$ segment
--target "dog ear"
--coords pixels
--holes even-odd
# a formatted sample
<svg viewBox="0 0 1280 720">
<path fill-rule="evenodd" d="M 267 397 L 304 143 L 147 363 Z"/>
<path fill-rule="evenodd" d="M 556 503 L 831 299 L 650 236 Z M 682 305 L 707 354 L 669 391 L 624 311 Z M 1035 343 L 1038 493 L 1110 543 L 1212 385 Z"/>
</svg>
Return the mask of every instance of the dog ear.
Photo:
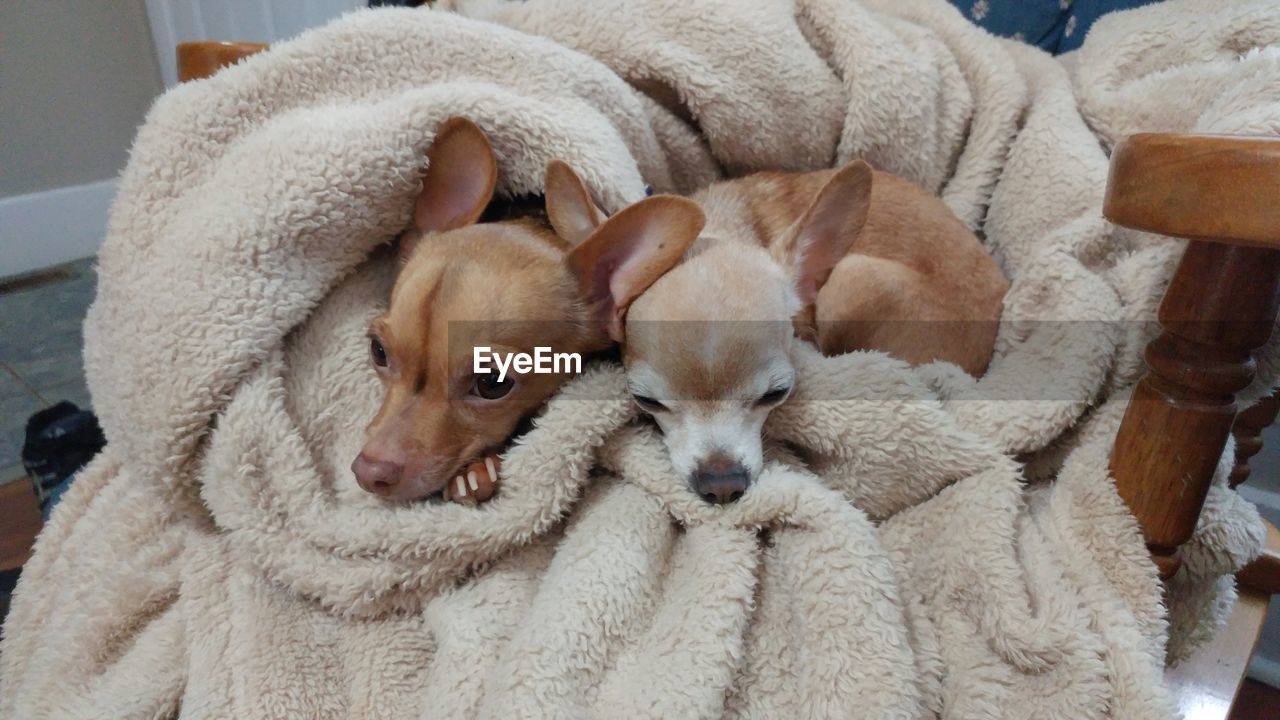
<svg viewBox="0 0 1280 720">
<path fill-rule="evenodd" d="M 497 183 L 497 161 L 489 142 L 480 128 L 465 118 L 455 117 L 446 121 L 438 128 L 435 140 L 427 151 L 428 165 L 421 192 L 416 201 L 414 213 L 414 228 L 418 233 L 406 233 L 406 237 L 450 230 L 472 224 L 479 219 L 492 198 Z M 409 250 L 402 245 L 402 252 Z"/>
<path fill-rule="evenodd" d="M 705 223 L 705 217 L 697 202 L 671 195 L 656 195 L 630 205 L 602 222 L 591 235 L 569 253 L 566 261 L 578 280 L 582 297 L 596 310 L 598 318 L 605 322 L 609 337 L 618 342 L 622 342 L 625 313 L 630 304 L 664 274 L 677 264 L 695 240 Z"/>
<path fill-rule="evenodd" d="M 577 246 L 603 222 L 605 215 L 593 202 L 586 186 L 573 169 L 566 163 L 558 159 L 552 159 L 547 165 L 544 178 L 545 198 L 548 217 L 557 234 L 573 246 Z"/>
<path fill-rule="evenodd" d="M 846 165 L 827 181 L 804 214 L 772 249 L 775 258 L 791 269 L 801 302 L 806 306 L 811 305 L 837 263 L 844 258 L 866 222 L 869 209 L 873 174 L 869 165 L 860 160 Z"/>
</svg>

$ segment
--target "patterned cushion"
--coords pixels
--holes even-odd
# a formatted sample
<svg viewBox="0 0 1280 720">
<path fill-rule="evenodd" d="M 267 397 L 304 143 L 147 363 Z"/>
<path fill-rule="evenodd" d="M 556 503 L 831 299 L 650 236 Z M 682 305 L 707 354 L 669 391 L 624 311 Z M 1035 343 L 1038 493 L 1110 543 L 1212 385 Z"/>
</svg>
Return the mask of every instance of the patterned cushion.
<svg viewBox="0 0 1280 720">
<path fill-rule="evenodd" d="M 1056 54 L 1076 49 L 1080 46 L 1089 28 L 1095 20 L 1108 12 L 1151 4 L 1154 0 L 948 0 L 968 18 L 980 26 L 997 35 L 1019 39 Z"/>
</svg>

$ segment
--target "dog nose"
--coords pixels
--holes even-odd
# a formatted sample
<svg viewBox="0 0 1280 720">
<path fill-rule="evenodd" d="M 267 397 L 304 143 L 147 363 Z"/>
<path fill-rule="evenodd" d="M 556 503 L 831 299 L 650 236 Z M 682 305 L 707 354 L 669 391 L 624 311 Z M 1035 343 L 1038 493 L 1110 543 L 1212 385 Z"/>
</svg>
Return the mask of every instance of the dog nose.
<svg viewBox="0 0 1280 720">
<path fill-rule="evenodd" d="M 361 453 L 352 464 L 351 468 L 361 488 L 367 491 L 378 495 L 385 496 L 392 494 L 399 482 L 403 471 L 403 465 L 388 461 L 373 459 Z"/>
<path fill-rule="evenodd" d="M 738 462 L 719 457 L 715 457 L 699 465 L 693 474 L 693 486 L 698 495 L 708 503 L 722 505 L 735 502 L 743 496 L 749 483 L 748 471 Z"/>
</svg>

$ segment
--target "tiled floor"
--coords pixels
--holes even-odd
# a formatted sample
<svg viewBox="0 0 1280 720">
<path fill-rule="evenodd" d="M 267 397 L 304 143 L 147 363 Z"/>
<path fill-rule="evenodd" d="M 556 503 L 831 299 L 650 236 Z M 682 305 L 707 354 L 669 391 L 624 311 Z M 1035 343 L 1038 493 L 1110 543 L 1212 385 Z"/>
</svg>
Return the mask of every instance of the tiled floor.
<svg viewBox="0 0 1280 720">
<path fill-rule="evenodd" d="M 68 400 L 86 409 L 91 405 L 85 384 L 82 359 L 82 323 L 97 286 L 91 258 L 51 269 L 40 277 L 16 282 L 0 282 L 0 483 L 23 476 L 20 453 L 27 418 L 36 411 L 62 400 Z"/>
</svg>

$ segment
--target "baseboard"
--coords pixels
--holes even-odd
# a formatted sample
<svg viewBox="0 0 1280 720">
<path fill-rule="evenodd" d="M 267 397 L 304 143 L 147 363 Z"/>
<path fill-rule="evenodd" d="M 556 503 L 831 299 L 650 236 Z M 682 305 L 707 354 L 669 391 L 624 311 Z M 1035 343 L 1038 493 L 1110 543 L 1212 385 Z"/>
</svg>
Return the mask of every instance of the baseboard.
<svg viewBox="0 0 1280 720">
<path fill-rule="evenodd" d="M 0 198 L 0 278 L 23 274 L 96 254 L 105 236 L 109 208 L 115 194 L 116 181 L 112 179 L 23 195 Z"/>
<path fill-rule="evenodd" d="M 1280 688 L 1280 661 L 1264 656 L 1260 653 L 1256 653 L 1251 660 L 1247 672 L 1248 677 L 1276 688 Z"/>
<path fill-rule="evenodd" d="M 1280 611 L 1276 607 L 1280 599 L 1273 598 L 1268 616 L 1268 627 L 1263 630 L 1264 638 L 1255 651 L 1248 668 L 1248 675 L 1254 679 L 1280 689 L 1280 647 L 1273 642 L 1268 645 L 1267 638 L 1275 636 L 1274 624 L 1280 620 Z M 1280 527 L 1280 494 L 1269 488 L 1259 487 L 1246 482 L 1238 488 L 1242 496 L 1256 504 L 1260 513 L 1272 523 Z M 1263 452 L 1267 452 L 1272 449 L 1265 446 Z"/>
<path fill-rule="evenodd" d="M 1238 490 L 1243 497 L 1256 505 L 1262 515 L 1280 528 L 1280 493 L 1270 489 L 1252 485 L 1247 481 L 1238 487 Z"/>
</svg>

